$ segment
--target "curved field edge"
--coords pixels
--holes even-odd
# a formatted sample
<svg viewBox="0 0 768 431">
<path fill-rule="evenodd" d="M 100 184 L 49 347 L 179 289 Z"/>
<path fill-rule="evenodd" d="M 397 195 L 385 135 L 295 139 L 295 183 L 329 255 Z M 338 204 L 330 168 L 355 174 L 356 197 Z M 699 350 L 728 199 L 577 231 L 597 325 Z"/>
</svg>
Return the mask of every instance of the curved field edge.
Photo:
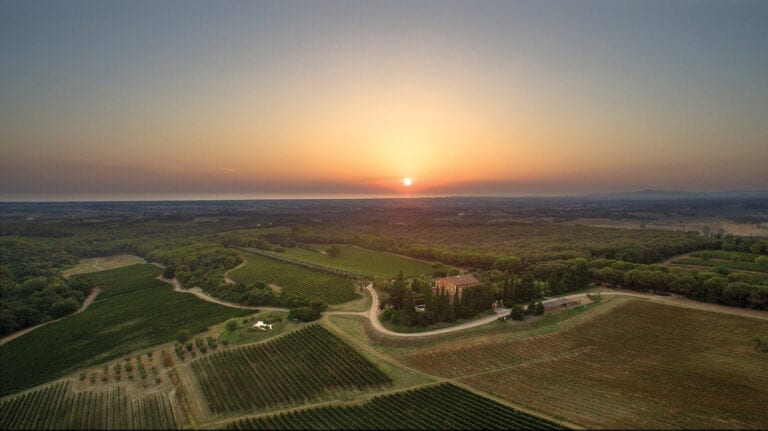
<svg viewBox="0 0 768 431">
<path fill-rule="evenodd" d="M 525 429 L 565 429 L 561 425 L 533 415 L 519 411 L 451 384 L 443 383 L 424 387 L 377 396 L 361 403 L 324 406 L 240 419 L 226 424 L 226 429 L 500 429 L 504 428 Z"/>
<path fill-rule="evenodd" d="M 438 267 L 444 266 L 438 262 L 429 262 L 386 252 L 368 249 L 353 245 L 337 244 L 333 245 L 329 244 L 318 245 L 313 244 L 314 251 L 301 248 L 287 248 L 284 252 L 279 254 L 281 256 L 331 268 L 363 274 L 371 278 L 393 278 L 401 269 L 405 276 L 417 276 L 421 274 L 430 274 Z M 337 247 L 340 252 L 337 256 L 332 256 L 323 250 L 332 246 Z"/>
<path fill-rule="evenodd" d="M 193 296 L 173 292 L 171 286 L 155 279 L 162 271 L 154 265 L 140 264 L 88 275 L 103 289 L 96 301 L 86 311 L 49 324 L 0 346 L 0 395 L 5 395 L 52 380 L 76 369 L 99 363 L 152 346 L 173 340 L 178 329 L 186 329 L 193 333 L 199 332 L 211 325 L 233 317 L 248 314 L 253 310 L 238 310 L 201 301 Z"/>
<path fill-rule="evenodd" d="M 116 255 L 81 259 L 80 259 L 76 265 L 62 271 L 62 275 L 66 278 L 78 275 L 104 271 L 147 262 L 144 258 L 138 256 L 127 254 Z"/>
<path fill-rule="evenodd" d="M 339 304 L 361 298 L 355 291 L 354 282 L 349 279 L 304 268 L 287 263 L 281 262 L 255 254 L 241 251 L 248 263 L 242 267 L 229 273 L 228 276 L 237 283 L 246 284 L 258 281 L 279 286 L 284 294 L 304 298 L 308 300 L 320 299 L 329 304 Z"/>
</svg>

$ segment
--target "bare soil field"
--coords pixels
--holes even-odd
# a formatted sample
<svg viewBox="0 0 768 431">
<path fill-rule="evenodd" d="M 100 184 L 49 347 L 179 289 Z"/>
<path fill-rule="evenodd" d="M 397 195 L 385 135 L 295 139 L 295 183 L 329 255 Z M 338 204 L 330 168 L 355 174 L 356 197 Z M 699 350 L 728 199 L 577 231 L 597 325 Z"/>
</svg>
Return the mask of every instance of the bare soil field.
<svg viewBox="0 0 768 431">
<path fill-rule="evenodd" d="M 101 271 L 123 267 L 141 263 L 145 263 L 145 259 L 137 256 L 125 254 L 110 256 L 85 259 L 81 259 L 78 264 L 62 272 L 62 275 L 66 278 L 76 275 Z"/>
<path fill-rule="evenodd" d="M 726 219 L 681 219 L 657 220 L 643 223 L 642 220 L 632 219 L 589 218 L 580 218 L 559 223 L 565 225 L 577 225 L 606 228 L 631 229 L 657 229 L 681 232 L 700 232 L 707 229 L 713 232 L 721 228 L 725 234 L 744 236 L 768 236 L 768 225 L 753 223 L 738 223 L 730 221 Z"/>
<path fill-rule="evenodd" d="M 456 343 L 402 356 L 404 362 L 417 369 L 460 381 L 515 403 L 556 416 L 586 427 L 631 428 L 765 428 L 768 423 L 764 400 L 768 398 L 768 354 L 754 350 L 751 337 L 768 335 L 767 321 L 670 306 L 627 298 L 620 301 L 608 311 L 562 331 L 516 340 L 507 337 L 487 338 L 482 342 L 462 346 Z"/>
</svg>

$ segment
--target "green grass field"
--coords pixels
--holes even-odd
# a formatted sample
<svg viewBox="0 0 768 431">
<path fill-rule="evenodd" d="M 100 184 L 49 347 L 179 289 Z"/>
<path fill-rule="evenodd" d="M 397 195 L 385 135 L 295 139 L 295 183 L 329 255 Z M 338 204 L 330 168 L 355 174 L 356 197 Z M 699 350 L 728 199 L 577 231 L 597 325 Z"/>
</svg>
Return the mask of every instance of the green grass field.
<svg viewBox="0 0 768 431">
<path fill-rule="evenodd" d="M 705 250 L 691 253 L 691 256 L 708 259 L 716 259 L 736 261 L 747 262 L 754 262 L 760 255 L 758 254 L 743 252 L 719 250 Z"/>
<path fill-rule="evenodd" d="M 187 329 L 194 333 L 234 316 L 247 314 L 253 311 L 228 308 L 202 301 L 191 295 L 173 292 L 171 286 L 155 279 L 162 270 L 150 264 L 140 264 L 88 275 L 98 283 L 104 290 L 87 310 L 41 327 L 29 333 L 0 346 L 0 394 L 5 395 L 52 380 L 78 368 L 102 362 L 151 346 L 173 340 L 178 329 Z"/>
<path fill-rule="evenodd" d="M 761 272 L 768 272 L 768 267 L 751 262 L 739 260 L 730 260 L 695 257 L 687 257 L 678 259 L 672 262 L 673 264 L 686 265 L 716 267 L 721 267 L 733 270 L 739 270 Z"/>
<path fill-rule="evenodd" d="M 327 406 L 280 414 L 255 417 L 238 421 L 228 424 L 227 429 L 415 429 L 564 429 L 561 425 L 518 411 L 486 398 L 450 384 L 438 385 L 381 396 L 361 404 L 334 406 Z"/>
<path fill-rule="evenodd" d="M 372 278 L 392 278 L 397 275 L 398 271 L 402 270 L 405 276 L 416 276 L 422 274 L 431 274 L 435 268 L 432 263 L 401 256 L 386 252 L 376 251 L 349 245 L 336 245 L 341 249 L 341 253 L 334 258 L 329 255 L 300 248 L 291 248 L 280 254 L 290 258 L 341 270 L 363 274 Z M 325 251 L 331 246 L 324 244 L 322 245 L 313 245 L 314 249 Z M 434 265 L 442 265 L 435 263 Z"/>
<path fill-rule="evenodd" d="M 352 280 L 303 268 L 296 265 L 281 262 L 251 253 L 243 252 L 243 256 L 248 262 L 245 266 L 230 273 L 229 277 L 237 283 L 248 283 L 259 281 L 280 286 L 285 294 L 301 297 L 311 300 L 317 298 L 322 300 L 329 304 L 337 304 L 360 298 L 355 292 L 354 284 Z"/>
</svg>

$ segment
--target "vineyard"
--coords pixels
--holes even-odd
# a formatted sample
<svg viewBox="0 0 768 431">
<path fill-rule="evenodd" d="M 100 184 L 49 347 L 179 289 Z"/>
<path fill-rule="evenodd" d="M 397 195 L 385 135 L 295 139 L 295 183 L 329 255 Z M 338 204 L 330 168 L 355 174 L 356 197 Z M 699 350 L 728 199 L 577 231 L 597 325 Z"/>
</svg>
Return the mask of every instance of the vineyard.
<svg viewBox="0 0 768 431">
<path fill-rule="evenodd" d="M 229 276 L 237 283 L 249 283 L 257 281 L 278 285 L 286 295 L 291 295 L 311 300 L 317 298 L 322 300 L 329 304 L 337 304 L 360 298 L 354 291 L 354 285 L 352 280 L 331 274 L 327 274 L 287 263 L 279 262 L 269 258 L 251 253 L 242 253 L 248 262 L 244 267 L 231 272 Z"/>
<path fill-rule="evenodd" d="M 422 261 L 385 252 L 377 251 L 349 245 L 338 245 L 341 254 L 335 257 L 315 251 L 298 248 L 288 248 L 281 255 L 294 259 L 319 265 L 357 273 L 362 273 L 372 278 L 383 278 L 388 279 L 393 278 L 401 269 L 406 276 L 417 276 L 421 274 L 431 274 L 435 269 L 432 263 Z M 330 245 L 314 245 L 313 247 L 319 250 L 327 249 Z"/>
<path fill-rule="evenodd" d="M 499 339 L 466 346 L 450 344 L 403 356 L 406 363 L 425 372 L 459 378 L 463 382 L 518 404 L 559 416 L 586 427 L 631 428 L 763 428 L 766 423 L 764 400 L 768 398 L 768 355 L 755 351 L 750 340 L 756 334 L 768 334 L 768 322 L 759 320 L 663 305 L 637 300 L 626 300 L 607 312 L 556 333 L 535 336 L 519 340 Z"/>
<path fill-rule="evenodd" d="M 192 362 L 192 367 L 213 412 L 238 412 L 287 403 L 304 402 L 335 389 L 356 390 L 379 386 L 391 383 L 390 379 L 354 350 L 319 325 L 311 325 L 281 337 L 261 343 L 216 353 Z"/>
<path fill-rule="evenodd" d="M 363 404 L 344 406 L 328 406 L 267 416 L 244 419 L 229 424 L 228 429 L 564 429 L 557 424 L 513 409 L 450 384 L 439 385 L 382 396 L 378 396 Z"/>
<path fill-rule="evenodd" d="M 70 382 L 58 382 L 18 396 L 0 401 L 0 429 L 177 429 L 180 425 L 174 412 L 171 401 L 167 393 L 156 392 L 141 396 L 128 396 L 123 387 L 116 387 L 109 390 L 72 392 Z"/>
<path fill-rule="evenodd" d="M 145 263 L 87 275 L 103 288 L 96 301 L 84 312 L 53 322 L 0 346 L 0 395 L 5 395 L 55 379 L 78 367 L 85 367 L 121 356 L 137 350 L 172 340 L 179 329 L 186 329 L 194 333 L 232 317 L 247 314 L 248 310 L 234 309 L 202 301 L 192 295 L 174 293 L 169 285 L 155 279 L 161 269 Z"/>
</svg>

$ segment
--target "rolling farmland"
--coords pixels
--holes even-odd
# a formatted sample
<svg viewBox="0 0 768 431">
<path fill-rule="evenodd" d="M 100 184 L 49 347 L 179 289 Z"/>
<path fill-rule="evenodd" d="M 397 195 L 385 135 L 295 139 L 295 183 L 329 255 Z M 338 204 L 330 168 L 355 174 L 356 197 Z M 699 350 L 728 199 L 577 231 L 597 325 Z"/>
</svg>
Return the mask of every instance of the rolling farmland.
<svg viewBox="0 0 768 431">
<path fill-rule="evenodd" d="M 245 266 L 230 273 L 229 277 L 238 283 L 250 283 L 256 281 L 279 285 L 285 294 L 301 297 L 311 300 L 317 298 L 322 300 L 329 304 L 338 304 L 359 298 L 361 296 L 355 293 L 353 281 L 345 278 L 312 270 L 281 262 L 251 253 L 242 253 L 248 262 Z"/>
<path fill-rule="evenodd" d="M 0 429 L 176 429 L 180 426 L 168 395 L 164 392 L 155 392 L 140 396 L 129 396 L 123 387 L 114 387 L 109 390 L 74 392 L 69 382 L 59 382 L 10 398 L 0 400 Z"/>
<path fill-rule="evenodd" d="M 286 413 L 245 419 L 228 424 L 228 429 L 511 429 L 564 429 L 557 424 L 510 408 L 496 402 L 450 384 L 441 384 L 434 386 L 401 392 L 383 396 L 378 396 L 363 404 L 321 407 Z"/>
<path fill-rule="evenodd" d="M 319 325 L 311 325 L 278 338 L 260 343 L 216 353 L 192 362 L 192 367 L 213 412 L 238 412 L 293 402 L 302 402 L 322 395 L 328 390 L 359 390 L 389 384 L 391 380 L 363 357 Z"/>
<path fill-rule="evenodd" d="M 155 279 L 161 270 L 153 265 L 142 264 L 96 273 L 88 275 L 104 288 L 93 304 L 84 312 L 70 316 L 42 327 L 0 346 L 0 394 L 5 395 L 52 380 L 78 367 L 85 367 L 130 353 L 151 346 L 172 340 L 179 329 L 188 329 L 194 333 L 230 317 L 248 314 L 248 310 L 233 309 L 202 301 L 191 295 L 175 293 L 169 285 Z"/>
<path fill-rule="evenodd" d="M 521 405 L 563 417 L 574 423 L 587 427 L 682 428 L 764 428 L 767 422 L 764 399 L 768 399 L 768 355 L 754 350 L 750 337 L 768 334 L 768 322 L 752 319 L 663 305 L 637 300 L 626 300 L 623 304 L 582 323 L 559 332 L 517 340 L 506 339 L 467 346 L 453 344 L 403 356 L 406 363 L 426 372 L 451 377 Z"/>
<path fill-rule="evenodd" d="M 373 278 L 391 278 L 397 275 L 398 271 L 402 270 L 405 276 L 417 276 L 421 274 L 430 274 L 435 270 L 432 263 L 422 261 L 385 252 L 377 251 L 349 245 L 338 245 L 341 251 L 340 255 L 333 257 L 322 253 L 299 248 L 291 248 L 280 254 L 289 258 L 355 273 L 361 273 Z M 314 245 L 315 249 L 322 250 L 327 249 L 330 245 Z"/>
</svg>

